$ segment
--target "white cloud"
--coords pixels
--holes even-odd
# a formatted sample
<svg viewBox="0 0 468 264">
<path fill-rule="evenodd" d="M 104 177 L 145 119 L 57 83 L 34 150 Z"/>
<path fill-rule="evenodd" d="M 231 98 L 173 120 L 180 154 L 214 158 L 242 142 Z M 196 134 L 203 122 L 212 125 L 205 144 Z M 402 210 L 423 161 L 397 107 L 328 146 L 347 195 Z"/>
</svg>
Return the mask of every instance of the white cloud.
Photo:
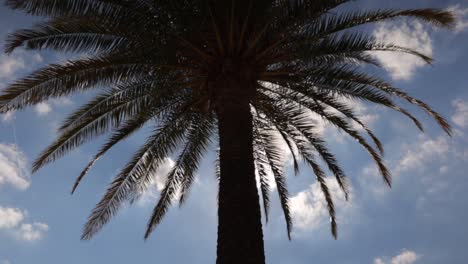
<svg viewBox="0 0 468 264">
<path fill-rule="evenodd" d="M 38 222 L 30 223 L 25 222 L 27 214 L 26 212 L 22 210 L 17 208 L 5 207 L 0 206 L 0 231 L 3 230 L 10 234 L 19 240 L 28 241 L 35 241 L 41 239 L 45 234 L 48 231 L 49 227 L 47 224 Z"/>
<path fill-rule="evenodd" d="M 296 228 L 304 231 L 307 230 L 313 230 L 328 223 L 329 215 L 326 202 L 323 194 L 320 188 L 320 184 L 316 182 L 307 189 L 290 198 L 290 205 L 293 221 Z M 343 193 L 335 179 L 329 178 L 331 179 L 327 179 L 327 185 L 329 188 L 332 195 L 335 206 L 339 212 L 341 217 L 348 210 L 352 208 L 352 201 L 346 201 Z"/>
<path fill-rule="evenodd" d="M 356 100 L 346 99 L 343 98 L 341 103 L 346 105 L 353 110 L 355 114 L 360 120 L 365 125 L 369 128 L 372 128 L 375 123 L 379 120 L 380 116 L 376 112 L 368 108 L 365 104 L 361 102 Z M 323 120 L 321 126 L 322 128 L 321 134 L 328 142 L 333 143 L 345 143 L 346 141 L 351 142 L 356 141 L 341 130 Z M 348 120 L 354 129 L 363 132 L 364 128 L 356 122 L 349 119 L 335 110 L 333 112 L 341 116 L 345 119 Z"/>
<path fill-rule="evenodd" d="M 25 61 L 23 56 L 19 56 L 9 55 L 11 56 L 4 55 L 0 55 L 0 78 L 6 78 L 10 76 L 16 72 L 17 71 L 25 68 L 26 66 Z"/>
<path fill-rule="evenodd" d="M 11 121 L 15 118 L 14 112 L 13 111 L 9 111 L 11 112 L 7 112 L 6 114 L 1 114 L 1 117 L 2 121 L 7 122 L 7 123 Z"/>
<path fill-rule="evenodd" d="M 422 171 L 426 169 L 428 164 L 437 164 L 441 166 L 440 170 L 445 171 L 443 161 L 449 160 L 448 155 L 450 153 L 456 156 L 460 154 L 453 148 L 452 144 L 446 136 L 441 136 L 435 139 L 429 138 L 423 135 L 419 135 L 415 143 L 409 144 L 404 143 L 402 144 L 398 153 L 403 153 L 391 162 L 392 173 L 394 177 L 397 177 L 404 173 L 412 171 Z M 377 168 L 372 164 L 363 168 L 363 174 L 369 176 L 375 176 L 379 174 Z M 363 180 L 367 181 L 368 179 Z"/>
<path fill-rule="evenodd" d="M 460 99 L 459 99 L 452 101 L 452 105 L 453 105 L 455 109 L 455 113 L 454 114 L 451 118 L 454 123 L 462 128 L 464 128 L 468 127 L 468 102 Z"/>
<path fill-rule="evenodd" d="M 148 204 L 153 203 L 158 199 L 158 195 L 160 191 L 164 188 L 165 182 L 167 178 L 167 175 L 174 166 L 175 162 L 170 158 L 166 158 L 162 165 L 159 168 L 153 177 L 152 181 L 148 188 L 141 196 L 137 204 L 144 206 Z"/>
<path fill-rule="evenodd" d="M 20 228 L 17 230 L 17 234 L 21 240 L 28 241 L 33 241 L 40 240 L 45 234 L 49 229 L 49 226 L 46 224 L 38 222 L 34 222 L 36 223 L 28 224 L 22 224 Z"/>
<path fill-rule="evenodd" d="M 42 116 L 47 115 L 50 111 L 51 113 L 52 109 L 51 107 L 48 103 L 42 102 L 35 106 L 35 110 L 38 115 Z"/>
<path fill-rule="evenodd" d="M 28 177 L 27 160 L 25 156 L 15 145 L 3 144 L 0 143 L 0 186 L 4 184 L 8 184 L 18 189 L 23 190 L 27 189 L 31 185 Z"/>
<path fill-rule="evenodd" d="M 402 253 L 397 256 L 392 258 L 391 263 L 394 264 L 409 264 L 414 263 L 419 259 L 419 255 L 412 251 L 404 250 Z"/>
<path fill-rule="evenodd" d="M 388 191 L 388 187 L 385 183 L 376 166 L 372 163 L 363 168 L 361 177 L 358 178 L 360 185 L 365 187 L 364 189 L 371 192 L 373 196 L 377 197 L 381 197 Z"/>
<path fill-rule="evenodd" d="M 32 56 L 32 58 L 34 62 L 39 63 L 43 62 L 43 58 L 40 54 L 36 53 Z"/>
<path fill-rule="evenodd" d="M 41 55 L 37 53 L 28 53 L 23 50 L 19 50 L 10 55 L 0 54 L 0 88 L 4 88 L 5 85 L 13 80 L 18 77 L 18 72 L 23 71 L 30 70 L 31 68 L 35 68 L 35 65 L 42 63 L 43 59 Z M 46 115 L 52 111 L 52 106 L 58 107 L 63 106 L 67 106 L 73 103 L 69 98 L 56 98 L 58 99 L 53 99 L 47 102 L 43 102 L 36 105 L 34 109 L 38 115 L 42 116 Z M 3 115 L 2 116 L 2 121 L 9 121 L 13 118 L 13 113 L 8 113 Z"/>
<path fill-rule="evenodd" d="M 2 89 L 10 82 L 16 78 L 19 71 L 23 71 L 32 68 L 37 64 L 43 62 L 43 59 L 41 55 L 37 53 L 31 54 L 33 55 L 27 53 L 23 50 L 19 50 L 9 55 L 4 54 L 0 54 L 0 89 Z M 9 112 L 9 113 L 1 115 L 1 119 L 6 122 L 11 121 L 14 117 L 14 112 Z M 44 111 L 44 108 L 40 109 Z"/>
<path fill-rule="evenodd" d="M 439 162 L 445 159 L 447 155 L 450 150 L 450 143 L 448 138 L 444 136 L 441 136 L 435 139 L 431 139 L 421 135 L 419 139 L 417 144 L 403 145 L 403 150 L 405 154 L 401 158 L 398 162 L 394 172 L 398 175 L 404 172 L 415 170 L 422 170 L 426 167 L 425 165 L 432 162 Z"/>
<path fill-rule="evenodd" d="M 36 113 L 41 116 L 45 116 L 53 110 L 53 107 L 60 107 L 72 105 L 73 103 L 69 98 L 63 97 L 62 98 L 58 98 L 52 99 L 47 102 L 42 102 L 36 105 L 35 108 Z"/>
<path fill-rule="evenodd" d="M 40 63 L 44 61 L 40 54 L 36 53 L 31 56 L 31 54 L 28 54 L 22 50 L 19 50 L 10 55 L 0 54 L 0 81 L 5 80 L 9 80 L 13 79 L 18 71 L 23 70 L 32 66 L 31 63 Z M 28 63 L 25 62 L 28 61 Z"/>
<path fill-rule="evenodd" d="M 407 250 L 403 250 L 400 254 L 389 259 L 382 258 L 382 257 L 374 259 L 374 264 L 411 264 L 416 263 L 416 261 L 421 257 L 413 251 Z"/>
<path fill-rule="evenodd" d="M 390 168 L 394 179 L 398 179 L 402 175 L 408 172 L 418 171 L 420 172 L 425 170 L 428 168 L 427 164 L 439 165 L 439 171 L 444 171 L 446 166 L 443 162 L 447 160 L 449 152 L 454 152 L 453 155 L 458 155 L 454 151 L 449 140 L 446 136 L 441 136 L 435 139 L 429 138 L 423 135 L 419 135 L 415 143 L 410 144 L 404 143 L 400 146 L 400 150 L 393 153 L 402 153 L 392 159 L 388 168 Z M 372 163 L 363 169 L 363 175 L 360 179 L 361 184 L 370 187 L 374 194 L 378 195 L 382 195 L 388 188 L 384 185 L 376 165 Z"/>
<path fill-rule="evenodd" d="M 166 158 L 164 162 L 159 168 L 156 173 L 154 177 L 153 183 L 156 187 L 158 191 L 160 191 L 164 188 L 165 182 L 167 178 L 167 175 L 171 170 L 174 167 L 175 163 L 171 158 Z"/>
<path fill-rule="evenodd" d="M 4 207 L 0 206 L 0 229 L 8 229 L 17 227 L 24 219 L 25 215 L 20 209 Z"/>
<path fill-rule="evenodd" d="M 347 104 L 356 114 L 363 123 L 369 127 L 371 127 L 379 120 L 379 116 L 376 112 L 369 109 L 365 104 L 360 101 L 348 99 L 343 99 L 343 103 Z M 355 122 L 353 122 L 353 127 L 358 130 L 363 130 L 362 126 Z"/>
<path fill-rule="evenodd" d="M 420 22 L 404 22 L 397 24 L 385 22 L 387 23 L 381 23 L 373 32 L 374 37 L 380 42 L 389 43 L 416 50 L 428 56 L 432 56 L 433 52 L 432 41 L 427 31 Z M 426 65 L 426 63 L 421 59 L 419 57 L 403 53 L 393 52 L 378 51 L 372 53 L 382 64 L 386 70 L 390 73 L 391 77 L 396 80 L 409 80 L 415 73 L 417 69 Z"/>
<path fill-rule="evenodd" d="M 468 29 L 468 8 L 462 8 L 460 4 L 456 4 L 456 5 L 451 6 L 447 9 L 450 11 L 456 16 L 457 20 L 455 27 L 455 32 L 458 33 Z"/>
<path fill-rule="evenodd" d="M 68 106 L 73 104 L 73 103 L 69 98 L 64 97 L 60 98 L 52 99 L 46 102 L 42 102 L 34 106 L 34 111 L 40 116 L 45 116 L 49 114 L 53 109 L 55 107 L 63 107 Z M 9 112 L 1 115 L 2 120 L 5 122 L 9 122 L 14 119 L 14 112 Z"/>
<path fill-rule="evenodd" d="M 381 258 L 378 258 L 374 259 L 374 264 L 385 264 L 385 263 Z"/>
<path fill-rule="evenodd" d="M 463 169 L 468 158 L 468 150 L 457 135 L 453 138 L 443 135 L 436 138 L 431 138 L 424 135 L 420 135 L 409 143 L 403 143 L 396 149 L 392 152 L 393 156 L 389 158 L 388 167 L 391 171 L 393 176 L 394 184 L 399 185 L 404 184 L 407 178 L 412 178 L 417 180 L 422 188 L 418 192 L 420 201 L 425 201 L 430 198 L 436 198 L 440 199 L 444 197 L 443 193 L 447 191 L 450 187 L 448 178 L 457 176 Z M 363 169 L 363 175 L 359 179 L 360 185 L 371 191 L 374 197 L 383 197 L 384 194 L 388 193 L 388 189 L 374 164 L 371 164 Z"/>
</svg>

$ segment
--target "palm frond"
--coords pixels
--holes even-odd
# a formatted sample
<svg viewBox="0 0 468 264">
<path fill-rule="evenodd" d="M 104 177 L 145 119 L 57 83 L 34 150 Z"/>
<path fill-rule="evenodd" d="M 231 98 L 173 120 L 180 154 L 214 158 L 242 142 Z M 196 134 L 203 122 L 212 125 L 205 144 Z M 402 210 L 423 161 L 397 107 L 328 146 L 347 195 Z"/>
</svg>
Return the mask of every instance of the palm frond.
<svg viewBox="0 0 468 264">
<path fill-rule="evenodd" d="M 111 129 L 117 127 L 128 118 L 131 117 L 145 109 L 152 106 L 151 102 L 148 94 L 137 94 L 137 95 L 118 102 L 115 102 L 104 107 L 93 113 L 87 115 L 85 119 L 71 127 L 67 127 L 55 141 L 47 148 L 43 151 L 35 161 L 33 165 L 33 173 L 45 165 L 56 160 L 77 147 L 107 132 Z"/>
<path fill-rule="evenodd" d="M 21 109 L 28 106 L 36 104 L 51 98 L 55 98 L 65 96 L 75 92 L 91 89 L 97 85 L 103 85 L 115 83 L 124 80 L 130 81 L 135 78 L 145 76 L 146 73 L 152 70 L 149 64 L 136 61 L 131 61 L 130 57 L 108 56 L 92 58 L 74 61 L 70 61 L 64 64 L 53 64 L 43 69 L 39 70 L 27 77 L 17 81 L 7 87 L 0 95 L 0 112 L 4 112 Z"/>
<path fill-rule="evenodd" d="M 337 15 L 323 16 L 306 27 L 305 33 L 312 38 L 319 38 L 362 25 L 383 21 L 400 17 L 410 17 L 425 21 L 435 26 L 445 27 L 449 27 L 453 26 L 455 19 L 454 15 L 448 11 L 437 9 L 423 9 L 401 10 L 391 10 L 357 11 L 345 13 Z"/>
<path fill-rule="evenodd" d="M 208 146 L 211 142 L 210 139 L 214 131 L 214 124 L 212 116 L 204 116 L 196 122 L 198 123 L 193 125 L 192 129 L 188 133 L 187 139 L 187 143 L 181 155 L 177 164 L 180 164 L 184 172 L 184 176 L 181 182 L 181 185 L 179 201 L 181 207 L 185 201 L 191 186 L 194 180 L 194 174 L 203 155 L 206 151 Z"/>
<path fill-rule="evenodd" d="M 314 132 L 315 126 L 308 113 L 296 107 L 292 106 L 278 105 L 270 105 L 267 111 L 271 115 L 270 119 L 277 129 L 286 132 L 289 138 L 302 137 L 309 142 L 310 146 L 314 148 L 328 167 L 329 169 L 334 175 L 340 187 L 345 195 L 346 199 L 348 199 L 349 190 L 346 182 L 346 178 L 345 174 L 339 165 L 334 155 L 329 152 L 325 145 L 325 143 L 318 134 Z M 331 118 L 323 116 L 326 120 Z M 281 114 L 274 111 L 282 111 Z M 320 115 L 324 116 L 323 113 L 318 113 Z"/>
<path fill-rule="evenodd" d="M 413 49 L 408 48 L 389 43 L 379 42 L 375 37 L 359 32 L 346 33 L 345 34 L 328 36 L 318 41 L 310 41 L 306 39 L 302 41 L 298 40 L 299 49 L 297 53 L 302 62 L 314 66 L 322 66 L 324 62 L 326 63 L 330 61 L 337 63 L 337 58 L 350 61 L 355 60 L 362 63 L 370 63 L 374 65 L 380 65 L 366 52 L 381 51 L 406 53 L 417 57 L 428 63 L 432 63 L 432 58 L 424 54 Z"/>
<path fill-rule="evenodd" d="M 260 188 L 262 196 L 263 206 L 266 223 L 268 223 L 269 219 L 270 199 L 270 189 L 271 191 L 269 180 L 269 169 L 266 164 L 267 163 L 265 155 L 258 147 L 254 146 L 254 150 L 255 168 L 258 174 L 260 184 Z"/>
<path fill-rule="evenodd" d="M 317 76 L 306 81 L 305 87 L 300 85 L 289 86 L 294 90 L 312 97 L 316 92 L 323 93 L 327 93 L 335 96 L 339 96 L 345 99 L 350 99 L 363 100 L 387 107 L 402 114 L 411 120 L 417 128 L 423 131 L 424 129 L 420 121 L 406 110 L 397 105 L 389 98 L 388 94 L 367 85 L 359 84 L 354 83 L 332 78 L 328 78 L 325 76 Z"/>
<path fill-rule="evenodd" d="M 127 165 L 117 176 L 111 184 L 105 195 L 97 205 L 91 214 L 86 224 L 83 232 L 82 239 L 89 239 L 103 227 L 118 210 L 123 202 L 127 201 L 133 195 L 143 192 L 151 181 L 151 176 L 167 155 L 173 151 L 178 144 L 182 140 L 186 130 L 185 126 L 189 119 L 185 109 L 180 112 L 175 113 L 165 122 L 161 126 L 147 141 L 133 157 Z"/>
<path fill-rule="evenodd" d="M 148 11 L 142 3 L 144 1 L 123 1 L 119 0 L 115 1 L 111 0 L 49 0 L 45 1 L 41 0 L 6 0 L 5 4 L 12 9 L 22 10 L 32 15 L 49 17 L 68 16 L 76 16 L 97 15 L 109 18 L 116 18 L 124 12 L 144 14 Z"/>
<path fill-rule="evenodd" d="M 274 100 L 284 100 L 297 103 L 299 105 L 306 108 L 315 113 L 329 113 L 333 110 L 327 110 L 330 108 L 337 111 L 361 126 L 371 138 L 382 155 L 384 151 L 382 144 L 375 134 L 359 119 L 351 108 L 337 98 L 323 93 L 316 92 L 311 100 L 307 95 L 287 89 L 283 87 L 275 85 L 269 88 L 264 85 L 258 87 L 266 95 L 271 97 L 273 93 L 278 96 L 273 96 Z M 325 117 L 328 115 L 321 115 L 328 121 Z"/>
<path fill-rule="evenodd" d="M 321 168 L 315 160 L 312 149 L 310 149 L 310 142 L 308 142 L 302 137 L 305 136 L 300 133 L 295 136 L 291 135 L 298 149 L 301 156 L 312 169 L 320 186 L 326 200 L 331 222 L 331 231 L 333 236 L 337 239 L 337 229 L 336 214 L 332 197 L 326 183 L 326 178 L 325 174 Z"/>
<path fill-rule="evenodd" d="M 114 146 L 118 143 L 130 136 L 139 129 L 153 117 L 153 111 L 144 111 L 137 116 L 133 118 L 127 120 L 120 126 L 116 130 L 108 140 L 101 148 L 97 154 L 96 154 L 77 178 L 73 186 L 71 193 L 73 194 L 76 190 L 81 181 L 98 160 L 102 157 Z"/>
<path fill-rule="evenodd" d="M 364 137 L 350 125 L 347 121 L 340 117 L 331 113 L 321 112 L 316 112 L 321 116 L 339 129 L 355 139 L 371 156 L 377 165 L 383 178 L 388 185 L 391 186 L 391 175 L 379 154 L 369 144 Z M 306 127 L 310 127 L 309 130 L 313 128 L 313 122 L 307 114 L 295 107 L 273 104 L 270 102 L 266 111 L 270 111 L 270 115 L 278 120 L 282 120 L 282 122 L 290 122 L 290 125 L 294 126 L 293 122 L 303 121 L 303 125 Z M 288 125 L 281 125 L 284 130 L 288 129 Z M 310 121 L 306 121 L 308 117 Z M 313 145 L 313 141 L 309 143 Z"/>
<path fill-rule="evenodd" d="M 376 88 L 381 90 L 386 93 L 402 99 L 410 103 L 419 107 L 423 110 L 436 121 L 443 130 L 449 135 L 453 134 L 452 133 L 450 124 L 438 113 L 435 111 L 428 105 L 422 101 L 411 96 L 407 93 L 399 89 L 394 87 L 388 83 L 375 77 L 367 76 L 369 75 L 351 70 L 345 70 L 344 68 L 342 74 L 336 75 L 336 78 L 367 85 L 372 86 Z"/>
<path fill-rule="evenodd" d="M 209 142 L 209 138 L 211 134 L 212 126 L 211 117 L 203 116 L 198 115 L 194 117 L 187 132 L 186 141 L 185 145 L 174 166 L 168 174 L 165 186 L 161 192 L 159 200 L 154 209 L 151 217 L 148 223 L 144 238 L 147 239 L 161 221 L 178 192 L 180 191 L 179 203 L 182 205 L 193 181 L 193 177 L 198 168 L 201 159 Z"/>
<path fill-rule="evenodd" d="M 135 85 L 131 84 L 125 87 L 110 89 L 97 95 L 91 100 L 67 116 L 64 120 L 59 128 L 59 131 L 65 131 L 74 128 L 93 117 L 93 115 L 108 111 L 117 106 L 124 105 L 132 102 L 133 99 L 141 97 L 148 96 L 153 88 L 153 80 L 142 82 Z M 116 116 L 127 116 L 128 114 L 124 113 L 120 113 Z"/>
<path fill-rule="evenodd" d="M 75 18 L 65 17 L 61 17 L 38 25 L 31 29 L 25 29 L 16 31 L 8 36 L 6 40 L 5 52 L 10 53 L 19 47 L 23 46 L 27 49 L 37 50 L 48 49 L 69 52 L 104 53 L 108 53 L 120 49 L 129 48 L 131 42 L 128 38 L 128 33 L 123 29 L 124 25 L 120 24 L 119 28 L 103 21 L 96 20 L 91 17 L 81 17 Z"/>
<path fill-rule="evenodd" d="M 288 238 L 291 239 L 292 225 L 292 220 L 290 211 L 289 200 L 289 193 L 286 184 L 285 177 L 283 169 L 283 157 L 281 153 L 281 150 L 278 146 L 278 139 L 272 134 L 272 130 L 266 127 L 261 127 L 258 122 L 254 126 L 256 125 L 259 133 L 257 136 L 257 138 L 259 145 L 256 145 L 261 148 L 260 151 L 263 152 L 265 160 L 265 164 L 267 164 L 272 173 L 274 177 L 278 192 L 282 208 L 286 223 L 287 231 Z"/>
<path fill-rule="evenodd" d="M 269 220 L 270 200 L 270 190 L 271 192 L 269 176 L 272 170 L 269 167 L 260 135 L 258 124 L 261 121 L 257 118 L 254 118 L 253 135 L 254 139 L 253 146 L 254 163 L 256 171 L 258 174 L 260 185 L 260 189 L 262 196 L 263 205 L 265 220 L 267 224 Z M 253 112 L 257 113 L 256 111 Z"/>
</svg>

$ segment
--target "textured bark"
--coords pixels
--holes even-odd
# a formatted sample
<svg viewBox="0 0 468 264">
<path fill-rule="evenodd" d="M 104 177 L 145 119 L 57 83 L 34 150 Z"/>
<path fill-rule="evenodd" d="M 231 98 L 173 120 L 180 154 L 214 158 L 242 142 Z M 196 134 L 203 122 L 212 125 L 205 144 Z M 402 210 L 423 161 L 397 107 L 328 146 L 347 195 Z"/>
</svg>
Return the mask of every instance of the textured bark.
<svg viewBox="0 0 468 264">
<path fill-rule="evenodd" d="M 239 87 L 233 83 L 229 83 L 224 87 L 225 91 L 223 98 L 219 101 L 218 114 L 220 145 L 220 170 L 221 174 L 219 185 L 218 234 L 217 257 L 217 264 L 229 264 L 233 263 L 252 264 L 261 264 L 265 263 L 264 249 L 261 216 L 258 191 L 256 185 L 253 152 L 252 117 L 249 104 L 249 85 L 245 83 Z"/>
</svg>

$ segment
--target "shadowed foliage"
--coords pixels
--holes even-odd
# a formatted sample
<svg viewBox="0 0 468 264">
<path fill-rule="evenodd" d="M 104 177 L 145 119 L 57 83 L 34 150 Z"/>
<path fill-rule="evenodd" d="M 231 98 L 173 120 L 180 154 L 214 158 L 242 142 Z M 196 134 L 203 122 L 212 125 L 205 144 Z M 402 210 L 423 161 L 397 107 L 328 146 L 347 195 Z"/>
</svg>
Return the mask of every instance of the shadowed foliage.
<svg viewBox="0 0 468 264">
<path fill-rule="evenodd" d="M 57 64 L 51 64 L 9 85 L 0 93 L 0 113 L 18 110 L 54 98 L 71 95 L 87 90 L 99 90 L 95 98 L 69 115 L 61 125 L 57 139 L 39 155 L 33 166 L 33 172 L 100 135 L 110 134 L 109 138 L 79 176 L 73 188 L 73 193 L 92 166 L 114 146 L 147 124 L 153 127 L 152 133 L 115 178 L 91 214 L 85 226 L 82 239 L 90 239 L 105 225 L 124 203 L 137 199 L 153 181 L 155 173 L 168 156 L 175 156 L 175 165 L 169 173 L 148 225 L 145 238 L 156 228 L 173 202 L 183 204 L 194 181 L 195 173 L 213 138 L 219 141 L 219 215 L 217 263 L 265 263 L 258 191 L 262 197 L 265 216 L 268 221 L 270 185 L 275 182 L 286 221 L 289 239 L 292 227 L 285 176 L 285 153 L 292 155 L 294 171 L 299 172 L 299 161 L 305 162 L 311 169 L 323 192 L 331 219 L 331 233 L 337 238 L 337 223 L 332 194 L 327 186 L 325 166 L 335 178 L 347 198 L 348 192 L 345 173 L 317 129 L 316 116 L 353 138 L 369 153 L 387 184 L 391 186 L 391 176 L 382 158 L 383 146 L 377 137 L 357 114 L 353 105 L 358 102 L 377 104 L 401 113 L 423 131 L 422 123 L 399 104 L 404 103 L 415 105 L 427 113 L 450 135 L 452 131 L 445 119 L 423 102 L 377 77 L 366 73 L 365 66 L 381 67 L 372 55 L 373 51 L 401 52 L 416 56 L 428 63 L 432 62 L 431 58 L 415 50 L 389 43 L 382 43 L 357 26 L 398 18 L 417 19 L 437 27 L 451 27 L 455 20 L 450 13 L 435 9 L 352 11 L 347 8 L 335 10 L 350 0 L 239 0 L 227 1 L 193 0 L 4 0 L 8 7 L 48 19 L 28 29 L 17 30 L 8 36 L 4 52 L 10 53 L 19 48 L 86 54 L 80 58 Z M 259 179 L 259 186 L 257 191 L 256 174 Z"/>
</svg>

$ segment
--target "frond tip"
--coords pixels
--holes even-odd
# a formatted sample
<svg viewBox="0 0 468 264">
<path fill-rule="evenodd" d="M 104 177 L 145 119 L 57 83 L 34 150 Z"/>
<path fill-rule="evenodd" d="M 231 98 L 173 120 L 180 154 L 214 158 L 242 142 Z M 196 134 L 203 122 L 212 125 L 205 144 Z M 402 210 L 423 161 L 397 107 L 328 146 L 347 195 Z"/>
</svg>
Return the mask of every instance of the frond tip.
<svg viewBox="0 0 468 264">
<path fill-rule="evenodd" d="M 445 27 L 450 28 L 454 26 L 456 22 L 456 16 L 451 12 L 446 10 L 436 9 L 428 8 L 430 9 L 424 9 L 406 10 L 399 13 L 403 16 L 410 16 L 415 17 L 437 26 Z"/>
</svg>

